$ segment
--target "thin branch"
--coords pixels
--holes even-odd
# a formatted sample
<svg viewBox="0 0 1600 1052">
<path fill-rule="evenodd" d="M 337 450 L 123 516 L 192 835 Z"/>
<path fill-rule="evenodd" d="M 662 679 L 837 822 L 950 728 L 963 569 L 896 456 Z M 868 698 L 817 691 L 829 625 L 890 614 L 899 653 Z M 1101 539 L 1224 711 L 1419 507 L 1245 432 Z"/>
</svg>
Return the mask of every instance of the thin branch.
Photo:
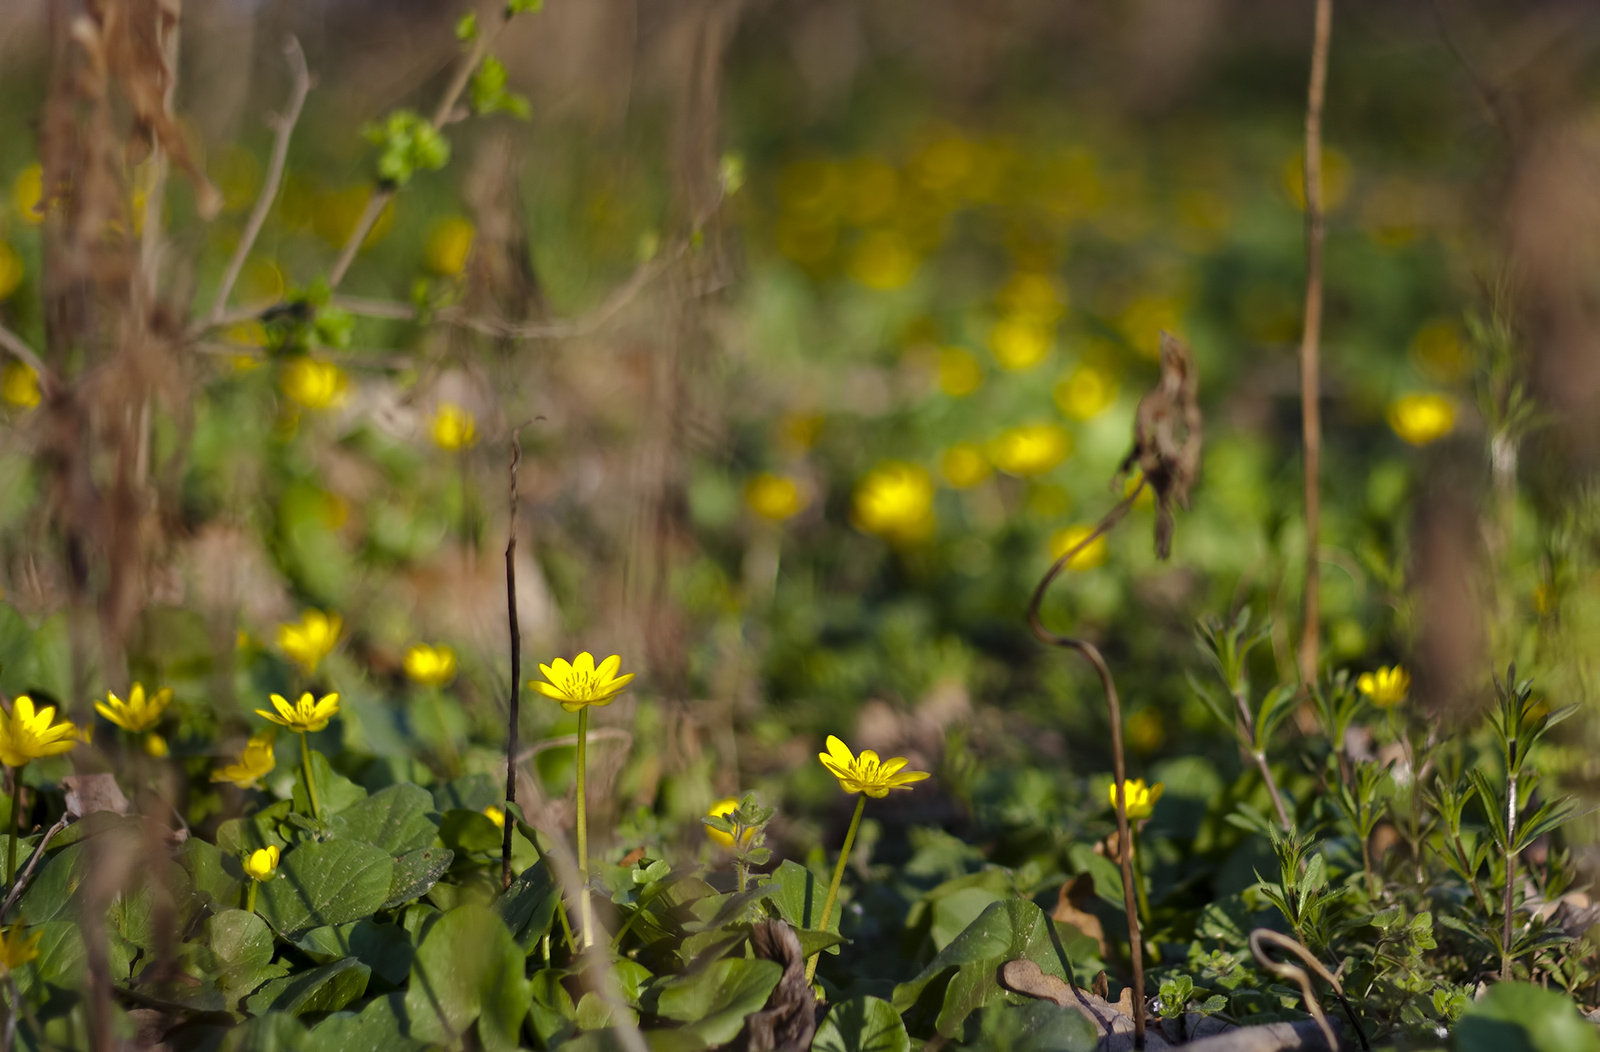
<svg viewBox="0 0 1600 1052">
<path fill-rule="evenodd" d="M 512 453 L 509 470 L 508 544 L 505 553 L 505 570 L 507 586 L 507 611 L 510 640 L 511 678 L 508 707 L 507 769 L 505 795 L 508 804 L 514 804 L 516 799 L 517 747 L 520 713 L 521 640 L 516 597 L 514 558 L 517 528 L 518 488 L 517 473 L 521 458 L 520 427 L 512 429 L 511 440 Z M 509 820 L 504 823 L 504 835 L 502 849 L 502 887 L 509 888 L 511 881 L 512 859 L 512 837 L 515 823 Z"/>
<path fill-rule="evenodd" d="M 1299 658 L 1301 679 L 1306 684 L 1315 683 L 1319 659 L 1320 635 L 1320 475 L 1321 441 L 1319 358 L 1323 295 L 1322 282 L 1324 227 L 1322 184 L 1322 123 L 1328 59 L 1332 0 L 1316 0 L 1314 36 L 1305 128 L 1304 182 L 1307 238 L 1307 281 L 1301 351 L 1301 388 L 1304 454 L 1304 492 L 1306 527 L 1304 622 Z"/>
<path fill-rule="evenodd" d="M 462 93 L 466 88 L 473 74 L 487 54 L 494 40 L 510 21 L 509 12 L 503 12 L 492 33 L 480 33 L 466 60 L 461 63 L 436 108 L 430 123 L 436 131 L 442 129 L 449 120 Z M 384 209 L 397 193 L 397 186 L 382 186 L 368 201 L 365 210 L 342 249 L 328 279 L 329 289 L 337 289 Z"/>
<path fill-rule="evenodd" d="M 1343 1007 L 1358 1037 L 1363 1050 L 1371 1049 L 1367 1037 L 1335 974 L 1329 972 L 1322 962 L 1297 940 L 1269 929 L 1259 928 L 1250 932 L 1249 943 L 1252 954 L 1261 967 L 1278 978 L 1292 980 L 1300 987 L 1304 1003 L 1321 1030 L 1330 1050 L 1339 1048 L 1339 1044 L 1312 988 L 1310 973 L 1295 965 L 1274 959 L 1267 950 L 1268 946 L 1285 951 L 1297 957 L 1330 986 Z"/>
<path fill-rule="evenodd" d="M 1055 633 L 1046 628 L 1041 618 L 1041 605 L 1049 586 L 1077 554 L 1108 532 L 1125 517 L 1146 485 L 1143 475 L 1135 489 L 1109 511 L 1079 543 L 1056 559 L 1035 589 L 1028 608 L 1028 622 L 1035 636 L 1046 644 L 1076 650 L 1092 665 L 1100 679 L 1107 703 L 1111 729 L 1115 803 L 1118 831 L 1118 844 L 1132 971 L 1132 1000 L 1134 1023 L 1134 1049 L 1143 1050 L 1145 1046 L 1145 1002 L 1142 937 L 1132 868 L 1131 833 L 1125 792 L 1126 770 L 1119 697 L 1110 670 L 1101 653 L 1092 642 Z"/>
<path fill-rule="evenodd" d="M 34 350 L 16 334 L 0 323 L 0 346 L 33 369 L 46 393 L 52 391 L 57 384 L 57 379 Z"/>
<path fill-rule="evenodd" d="M 32 874 L 42 858 L 52 838 L 64 829 L 71 819 L 69 815 L 63 814 L 57 822 L 47 829 L 37 847 L 22 871 L 15 880 L 3 904 L 0 904 L 0 920 L 5 917 L 16 903 L 25 889 Z"/>
<path fill-rule="evenodd" d="M 232 290 L 277 197 L 284 173 L 291 136 L 313 83 L 301 46 L 292 34 L 286 41 L 283 49 L 294 79 L 286 112 L 270 121 L 275 127 L 275 139 L 267 175 L 237 247 L 227 267 L 206 321 L 207 328 L 217 326 L 222 320 Z"/>
</svg>

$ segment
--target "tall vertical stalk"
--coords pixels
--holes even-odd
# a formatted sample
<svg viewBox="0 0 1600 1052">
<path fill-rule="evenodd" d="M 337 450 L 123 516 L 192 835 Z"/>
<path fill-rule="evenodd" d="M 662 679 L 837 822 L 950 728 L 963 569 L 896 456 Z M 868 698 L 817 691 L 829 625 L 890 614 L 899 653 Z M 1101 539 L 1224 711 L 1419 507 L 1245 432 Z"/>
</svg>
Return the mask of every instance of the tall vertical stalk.
<svg viewBox="0 0 1600 1052">
<path fill-rule="evenodd" d="M 1304 624 L 1299 656 L 1302 683 L 1315 684 L 1320 644 L 1320 577 L 1319 573 L 1321 424 L 1320 417 L 1320 329 L 1323 305 L 1322 284 L 1324 226 L 1322 184 L 1322 123 L 1331 19 L 1331 0 L 1316 0 L 1312 61 L 1305 126 L 1304 182 L 1307 241 L 1307 279 L 1300 361 L 1304 456 L 1304 495 L 1306 526 L 1305 601 Z"/>
<path fill-rule="evenodd" d="M 520 460 L 520 428 L 513 430 L 511 435 L 512 453 L 509 471 L 508 528 L 508 542 L 505 554 L 505 570 L 507 586 L 507 609 L 510 643 L 511 676 L 508 703 L 505 798 L 509 806 L 515 804 L 521 680 L 521 645 L 516 595 L 514 556 L 516 543 L 518 498 L 517 473 Z M 509 888 L 512 877 L 512 840 L 515 823 L 514 816 L 509 816 L 504 825 L 502 848 L 502 888 Z M 579 814 L 582 815 L 582 778 L 579 774 Z M 582 758 L 583 743 L 580 737 L 579 754 Z"/>
<path fill-rule="evenodd" d="M 588 844 L 586 814 L 586 748 L 590 707 L 586 705 L 579 710 L 576 763 L 576 829 L 580 882 L 580 917 L 582 948 L 587 949 L 593 945 L 593 930 L 592 907 L 589 884 Z"/>
<path fill-rule="evenodd" d="M 818 929 L 827 932 L 843 877 L 864 810 L 866 794 L 861 792 L 858 797 L 856 806 L 834 870 L 824 904 Z M 813 981 L 820 955 L 819 950 L 807 962 L 806 981 L 809 985 Z"/>
<path fill-rule="evenodd" d="M 15 879 L 16 867 L 16 844 L 20 834 L 21 822 L 21 796 L 22 786 L 21 777 L 22 767 L 16 767 L 11 769 L 13 783 L 11 805 L 12 814 L 11 829 L 8 839 L 7 857 L 5 873 L 6 885 L 9 892 Z"/>
<path fill-rule="evenodd" d="M 302 731 L 299 735 L 302 755 L 302 768 L 305 775 L 310 805 L 313 819 L 320 819 L 321 812 L 314 770 L 313 770 L 306 732 Z"/>
<path fill-rule="evenodd" d="M 1506 841 L 1507 847 L 1505 880 L 1503 895 L 1503 918 L 1501 981 L 1510 981 L 1512 977 L 1512 941 L 1514 884 L 1518 857 L 1515 847 L 1516 837 L 1518 780 L 1518 740 L 1513 736 L 1508 742 Z"/>
</svg>

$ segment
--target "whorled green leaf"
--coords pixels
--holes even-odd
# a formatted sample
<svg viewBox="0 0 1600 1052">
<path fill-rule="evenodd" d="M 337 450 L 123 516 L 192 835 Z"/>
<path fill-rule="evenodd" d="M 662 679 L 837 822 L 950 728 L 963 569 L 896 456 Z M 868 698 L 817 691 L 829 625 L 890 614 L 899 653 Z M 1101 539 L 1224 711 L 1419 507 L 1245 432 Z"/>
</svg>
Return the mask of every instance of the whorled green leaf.
<svg viewBox="0 0 1600 1052">
<path fill-rule="evenodd" d="M 722 1044 L 736 1037 L 748 1015 L 761 1009 L 782 975 L 782 967 L 773 961 L 732 958 L 717 961 L 695 973 L 676 977 L 657 986 L 648 997 L 646 1006 L 662 1017 L 686 1023 L 691 1030 L 709 1044 Z"/>
<path fill-rule="evenodd" d="M 833 1006 L 817 1030 L 811 1047 L 814 1052 L 909 1052 L 910 1040 L 900 1015 L 891 1004 L 878 998 L 868 996 L 854 998 Z"/>
<path fill-rule="evenodd" d="M 276 931 L 286 934 L 323 926 L 341 924 L 372 915 L 387 901 L 395 867 L 394 861 L 385 851 L 368 844 L 345 840 L 303 844 L 284 854 L 276 877 L 260 885 L 257 905 L 260 913 Z"/>
<path fill-rule="evenodd" d="M 298 1015 L 338 1011 L 365 994 L 371 971 L 367 965 L 354 958 L 347 958 L 336 962 L 274 979 L 263 986 L 247 1000 L 246 1006 L 252 1013 L 259 1014 L 268 1010 Z"/>
<path fill-rule="evenodd" d="M 947 1037 L 955 1036 L 970 1013 L 1007 994 L 998 986 L 998 971 L 1004 963 L 1022 958 L 1033 960 L 1044 972 L 1066 979 L 1071 958 L 1089 958 L 1097 952 L 1093 942 L 1071 927 L 1055 925 L 1036 904 L 1026 900 L 1015 899 L 992 904 L 910 981 L 896 986 L 892 1002 L 896 1010 L 909 1017 L 933 1016 L 934 1029 Z"/>
<path fill-rule="evenodd" d="M 383 849 L 394 857 L 431 846 L 438 834 L 438 820 L 434 812 L 432 795 L 418 785 L 402 783 L 381 790 L 336 813 L 329 823 L 335 836 L 357 839 Z"/>
<path fill-rule="evenodd" d="M 470 903 L 446 913 L 431 925 L 416 952 L 404 1003 L 412 1036 L 429 1043 L 454 1044 L 476 1023 L 478 1041 L 487 1052 L 517 1048 L 517 1036 L 528 1007 L 528 985 L 523 975 L 525 957 L 498 914 L 488 907 Z"/>
<path fill-rule="evenodd" d="M 447 848 L 429 847 L 416 850 L 395 858 L 390 888 L 381 908 L 392 909 L 422 896 L 435 886 L 449 868 L 454 858 L 454 853 Z"/>
</svg>

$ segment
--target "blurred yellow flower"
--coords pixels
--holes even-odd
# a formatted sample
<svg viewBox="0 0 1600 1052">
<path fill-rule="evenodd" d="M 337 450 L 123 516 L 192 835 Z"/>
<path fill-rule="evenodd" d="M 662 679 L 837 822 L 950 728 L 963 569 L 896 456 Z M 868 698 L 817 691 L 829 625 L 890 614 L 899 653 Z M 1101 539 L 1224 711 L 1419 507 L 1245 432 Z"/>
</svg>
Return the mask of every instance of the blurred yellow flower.
<svg viewBox="0 0 1600 1052">
<path fill-rule="evenodd" d="M 980 446 L 970 443 L 961 443 L 946 450 L 941 456 L 940 467 L 945 479 L 953 486 L 960 489 L 968 488 L 981 482 L 991 474 L 991 464 Z"/>
<path fill-rule="evenodd" d="M 1388 409 L 1388 422 L 1396 434 L 1407 443 L 1417 446 L 1427 445 L 1445 436 L 1453 430 L 1456 418 L 1456 410 L 1453 401 L 1442 395 L 1430 393 L 1413 393 L 1395 400 Z"/>
<path fill-rule="evenodd" d="M 1338 150 L 1325 148 L 1322 157 L 1322 194 L 1324 210 L 1330 211 L 1338 207 L 1347 196 L 1350 182 L 1350 164 L 1345 154 Z M 1303 150 L 1297 152 L 1286 161 L 1282 170 L 1282 185 L 1296 208 L 1303 211 L 1305 207 L 1305 154 Z"/>
<path fill-rule="evenodd" d="M 838 737 L 831 735 L 827 739 L 827 752 L 819 754 L 819 758 L 827 770 L 838 779 L 842 790 L 849 794 L 863 793 L 874 798 L 885 798 L 891 789 L 909 789 L 911 784 L 930 777 L 928 772 L 902 770 L 908 761 L 901 756 L 882 761 L 873 750 L 865 750 L 857 757 Z"/>
<path fill-rule="evenodd" d="M 1357 678 L 1358 691 L 1375 706 L 1385 709 L 1394 708 L 1406 699 L 1411 681 L 1409 673 L 1402 666 L 1380 667 L 1376 672 L 1363 673 Z"/>
<path fill-rule="evenodd" d="M 1065 309 L 1065 296 L 1055 278 L 1048 273 L 1020 271 L 1011 276 L 997 297 L 1000 307 L 1011 317 L 1049 323 L 1059 320 Z"/>
<path fill-rule="evenodd" d="M 357 225 L 371 198 L 373 191 L 372 186 L 361 185 L 317 195 L 311 222 L 318 236 L 333 247 L 342 247 L 354 233 Z M 392 225 L 396 198 L 391 196 L 361 244 L 362 250 L 369 249 L 384 238 Z"/>
<path fill-rule="evenodd" d="M 243 866 L 244 871 L 253 881 L 264 882 L 273 878 L 280 861 L 280 849 L 275 845 L 268 845 L 249 854 L 244 861 Z"/>
<path fill-rule="evenodd" d="M 973 146 L 957 132 L 949 131 L 932 140 L 912 157 L 909 167 L 913 178 L 925 188 L 936 193 L 954 192 L 971 171 L 974 163 Z"/>
<path fill-rule="evenodd" d="M 342 628 L 342 618 L 337 614 L 329 614 L 316 609 L 308 609 L 302 615 L 300 622 L 279 624 L 277 632 L 277 643 L 284 653 L 298 664 L 307 675 L 313 674 L 320 662 L 330 654 L 337 645 Z"/>
<path fill-rule="evenodd" d="M 1124 336 L 1132 347 L 1145 358 L 1156 359 L 1159 355 L 1159 335 L 1162 330 L 1179 332 L 1184 305 L 1174 298 L 1162 296 L 1142 296 L 1133 300 L 1120 315 L 1119 324 Z"/>
<path fill-rule="evenodd" d="M 252 260 L 245 270 L 240 280 L 240 292 L 251 301 L 276 301 L 282 298 L 286 290 L 286 284 L 282 270 L 273 261 L 262 259 Z"/>
<path fill-rule="evenodd" d="M 616 675 L 620 668 L 620 655 L 611 655 L 597 666 L 590 652 L 581 652 L 569 664 L 565 659 L 555 658 L 551 665 L 540 664 L 540 670 L 548 682 L 530 681 L 529 686 L 546 696 L 561 703 L 563 709 L 569 712 L 576 712 L 590 705 L 602 706 L 608 704 L 627 687 L 635 674 Z"/>
<path fill-rule="evenodd" d="M 408 678 L 422 686 L 437 687 L 448 683 L 456 676 L 457 660 L 454 651 L 447 645 L 432 646 L 424 643 L 416 643 L 407 648 L 403 661 L 403 668 Z"/>
<path fill-rule="evenodd" d="M 1128 743 L 1133 750 L 1142 754 L 1152 753 L 1165 743 L 1165 731 L 1164 722 L 1160 711 L 1153 707 L 1146 707 L 1135 712 L 1127 718 L 1126 733 Z"/>
<path fill-rule="evenodd" d="M 300 405 L 310 409 L 324 409 L 342 400 L 347 384 L 345 374 L 334 363 L 315 360 L 307 356 L 299 356 L 287 363 L 281 372 L 280 384 L 283 392 Z"/>
<path fill-rule="evenodd" d="M 1016 427 L 1004 432 L 990 444 L 990 459 L 1002 472 L 1021 477 L 1032 477 L 1045 473 L 1060 464 L 1072 451 L 1072 436 L 1057 424 L 1040 423 Z"/>
<path fill-rule="evenodd" d="M 864 235 L 851 252 L 848 269 L 851 277 L 860 284 L 876 290 L 885 291 L 900 288 L 907 284 L 915 274 L 919 261 L 916 253 L 899 233 L 888 230 L 875 230 Z"/>
<path fill-rule="evenodd" d="M 809 158 L 790 163 L 779 176 L 778 198 L 787 212 L 831 220 L 839 210 L 844 182 L 838 165 L 817 159 Z"/>
<path fill-rule="evenodd" d="M 62 754 L 74 748 L 80 741 L 78 728 L 70 721 L 55 722 L 56 707 L 48 706 L 36 709 L 30 696 L 22 695 L 14 699 L 10 713 L 0 714 L 0 763 L 19 769 L 32 760 Z"/>
<path fill-rule="evenodd" d="M 230 212 L 246 209 L 253 204 L 259 191 L 261 175 L 260 166 L 252 152 L 235 144 L 230 144 L 217 151 L 207 167 L 210 178 L 222 193 L 224 210 Z"/>
<path fill-rule="evenodd" d="M 453 277 L 463 272 L 475 241 L 475 226 L 468 220 L 459 216 L 451 216 L 438 221 L 429 232 L 425 247 L 425 258 L 429 269 L 440 276 Z"/>
<path fill-rule="evenodd" d="M 148 733 L 142 740 L 143 751 L 150 757 L 160 759 L 169 755 L 169 746 L 165 738 L 157 733 Z"/>
<path fill-rule="evenodd" d="M 823 221 L 807 216 L 786 213 L 778 219 L 774 233 L 777 248 L 782 254 L 803 266 L 817 266 L 828 260 L 837 244 L 837 229 L 831 220 Z"/>
<path fill-rule="evenodd" d="M 760 517 L 773 521 L 782 521 L 794 516 L 804 509 L 807 502 L 804 494 L 797 482 L 790 477 L 767 473 L 761 473 L 749 480 L 745 488 L 745 499 L 748 507 Z"/>
<path fill-rule="evenodd" d="M 137 734 L 148 730 L 156 724 L 171 701 L 174 693 L 168 688 L 162 688 L 147 696 L 142 684 L 135 682 L 130 689 L 128 698 L 125 702 L 113 693 L 108 693 L 106 702 L 95 702 L 95 709 L 105 718 L 122 729 Z"/>
<path fill-rule="evenodd" d="M 477 438 L 475 417 L 471 412 L 452 402 L 440 402 L 430 420 L 430 433 L 436 445 L 447 451 L 458 451 L 476 445 Z"/>
<path fill-rule="evenodd" d="M 994 358 L 1002 368 L 1012 371 L 1026 370 L 1039 364 L 1052 350 L 1054 341 L 1052 327 L 1035 319 L 1026 317 L 1007 317 L 997 322 L 990 331 L 989 345 Z"/>
<path fill-rule="evenodd" d="M 1059 559 L 1083 542 L 1094 531 L 1091 525 L 1079 524 L 1063 528 L 1055 532 L 1050 539 L 1050 552 L 1052 560 Z M 1108 556 L 1108 546 L 1106 538 L 1103 534 L 1087 545 L 1068 561 L 1067 569 L 1082 571 L 1092 569 L 1106 563 Z"/>
<path fill-rule="evenodd" d="M 1123 781 L 1123 791 L 1127 816 L 1130 822 L 1150 817 L 1156 804 L 1164 793 L 1164 783 L 1159 782 L 1147 787 L 1144 779 L 1132 779 Z M 1114 780 L 1108 788 L 1108 800 L 1112 807 L 1116 808 L 1117 798 L 1116 784 Z"/>
<path fill-rule="evenodd" d="M 506 816 L 503 810 L 493 805 L 489 805 L 484 808 L 482 812 L 497 828 L 504 829 L 505 827 Z"/>
<path fill-rule="evenodd" d="M 740 801 L 736 798 L 728 798 L 715 802 L 707 812 L 707 817 L 719 817 L 731 814 L 737 810 Z M 724 848 L 732 848 L 734 844 L 734 836 L 705 825 L 706 836 L 713 842 Z M 753 837 L 755 829 L 747 829 L 743 838 L 747 845 Z"/>
<path fill-rule="evenodd" d="M 259 780 L 274 769 L 275 761 L 272 732 L 268 731 L 251 737 L 234 763 L 222 767 L 212 772 L 211 782 L 231 782 L 242 789 L 254 788 Z"/>
<path fill-rule="evenodd" d="M 23 408 L 31 408 L 37 406 L 41 400 L 42 394 L 37 373 L 26 363 L 19 360 L 10 360 L 0 371 L 0 398 L 9 404 Z"/>
<path fill-rule="evenodd" d="M 848 221 L 859 226 L 880 220 L 893 210 L 899 193 L 899 177 L 894 168 L 880 158 L 863 156 L 847 165 L 844 171 L 845 193 L 843 203 L 843 214 Z"/>
<path fill-rule="evenodd" d="M 1118 385 L 1108 374 L 1092 366 L 1085 364 L 1079 366 L 1070 374 L 1055 385 L 1053 395 L 1058 408 L 1067 416 L 1079 420 L 1088 420 L 1098 415 L 1115 401 Z"/>
<path fill-rule="evenodd" d="M 938 361 L 938 377 L 940 389 L 950 397 L 964 397 L 976 391 L 984 383 L 984 369 L 976 356 L 961 348 L 949 347 L 940 350 Z"/>
<path fill-rule="evenodd" d="M 24 168 L 15 178 L 12 185 L 12 203 L 20 219 L 30 225 L 37 225 L 43 222 L 43 215 L 38 209 L 43 193 L 42 167 L 38 164 L 33 164 Z"/>
<path fill-rule="evenodd" d="M 42 929 L 37 930 L 30 935 L 25 932 L 25 923 L 19 920 L 8 928 L 0 940 L 0 974 L 7 974 L 40 957 L 39 944 L 44 933 Z"/>
<path fill-rule="evenodd" d="M 934 485 L 926 470 L 914 464 L 891 461 L 878 466 L 857 485 L 854 501 L 854 517 L 858 528 L 890 539 L 905 541 L 919 539 L 931 532 L 934 524 L 933 508 Z"/>
<path fill-rule="evenodd" d="M 1411 353 L 1419 368 L 1432 379 L 1442 383 L 1452 383 L 1461 379 L 1470 371 L 1472 365 L 1471 356 L 1462 342 L 1459 328 L 1452 320 L 1440 318 L 1426 323 L 1415 335 L 1411 344 Z"/>
<path fill-rule="evenodd" d="M 784 415 L 780 420 L 777 428 L 780 442 L 796 451 L 803 452 L 812 448 L 819 439 L 824 421 L 823 414 L 808 412 L 792 412 Z"/>
<path fill-rule="evenodd" d="M 22 260 L 13 248 L 4 241 L 0 241 L 0 301 L 5 300 L 20 285 L 24 272 Z"/>
<path fill-rule="evenodd" d="M 339 711 L 339 693 L 330 693 L 316 700 L 310 692 L 304 692 L 298 701 L 292 704 L 282 696 L 274 693 L 269 696 L 276 712 L 257 709 L 256 714 L 298 733 L 310 733 L 324 730 Z"/>
</svg>

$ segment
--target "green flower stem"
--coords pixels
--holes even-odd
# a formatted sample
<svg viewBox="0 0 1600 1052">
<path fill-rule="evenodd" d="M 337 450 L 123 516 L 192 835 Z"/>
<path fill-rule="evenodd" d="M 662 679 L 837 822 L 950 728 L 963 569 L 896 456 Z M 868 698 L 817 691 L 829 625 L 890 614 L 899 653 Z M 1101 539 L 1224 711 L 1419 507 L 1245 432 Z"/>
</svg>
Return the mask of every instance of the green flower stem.
<svg viewBox="0 0 1600 1052">
<path fill-rule="evenodd" d="M 427 688 L 434 716 L 438 724 L 443 743 L 443 751 L 446 767 L 453 779 L 461 774 L 461 763 L 459 753 L 450 731 L 441 687 L 432 686 Z"/>
<path fill-rule="evenodd" d="M 864 810 L 866 793 L 858 795 L 858 801 L 839 856 L 825 901 L 818 930 L 827 931 L 845 870 Z M 809 985 L 813 981 L 821 951 L 811 956 L 807 964 L 806 981 Z"/>
<path fill-rule="evenodd" d="M 1137 838 L 1136 827 L 1130 822 L 1128 849 L 1132 856 L 1131 860 L 1134 882 L 1141 922 L 1146 927 L 1151 926 L 1151 913 L 1140 856 L 1136 844 Z"/>
<path fill-rule="evenodd" d="M 22 786 L 21 778 L 23 767 L 16 767 L 12 769 L 13 780 L 12 803 L 12 827 L 8 842 L 5 876 L 6 884 L 9 891 L 14 881 L 16 869 L 16 844 L 20 834 L 21 820 L 20 806 Z"/>
<path fill-rule="evenodd" d="M 256 903 L 258 882 L 254 879 L 250 879 L 246 894 L 245 910 L 252 913 L 255 911 Z"/>
<path fill-rule="evenodd" d="M 321 810 L 306 732 L 299 732 L 301 746 L 303 770 L 305 775 L 312 814 L 311 818 L 320 820 Z"/>
<path fill-rule="evenodd" d="M 586 805 L 586 750 L 589 710 L 587 705 L 579 709 L 579 723 L 577 735 L 576 772 L 576 824 L 580 882 L 580 917 L 582 946 L 586 951 L 593 943 L 592 907 L 589 888 L 588 845 Z"/>
</svg>

